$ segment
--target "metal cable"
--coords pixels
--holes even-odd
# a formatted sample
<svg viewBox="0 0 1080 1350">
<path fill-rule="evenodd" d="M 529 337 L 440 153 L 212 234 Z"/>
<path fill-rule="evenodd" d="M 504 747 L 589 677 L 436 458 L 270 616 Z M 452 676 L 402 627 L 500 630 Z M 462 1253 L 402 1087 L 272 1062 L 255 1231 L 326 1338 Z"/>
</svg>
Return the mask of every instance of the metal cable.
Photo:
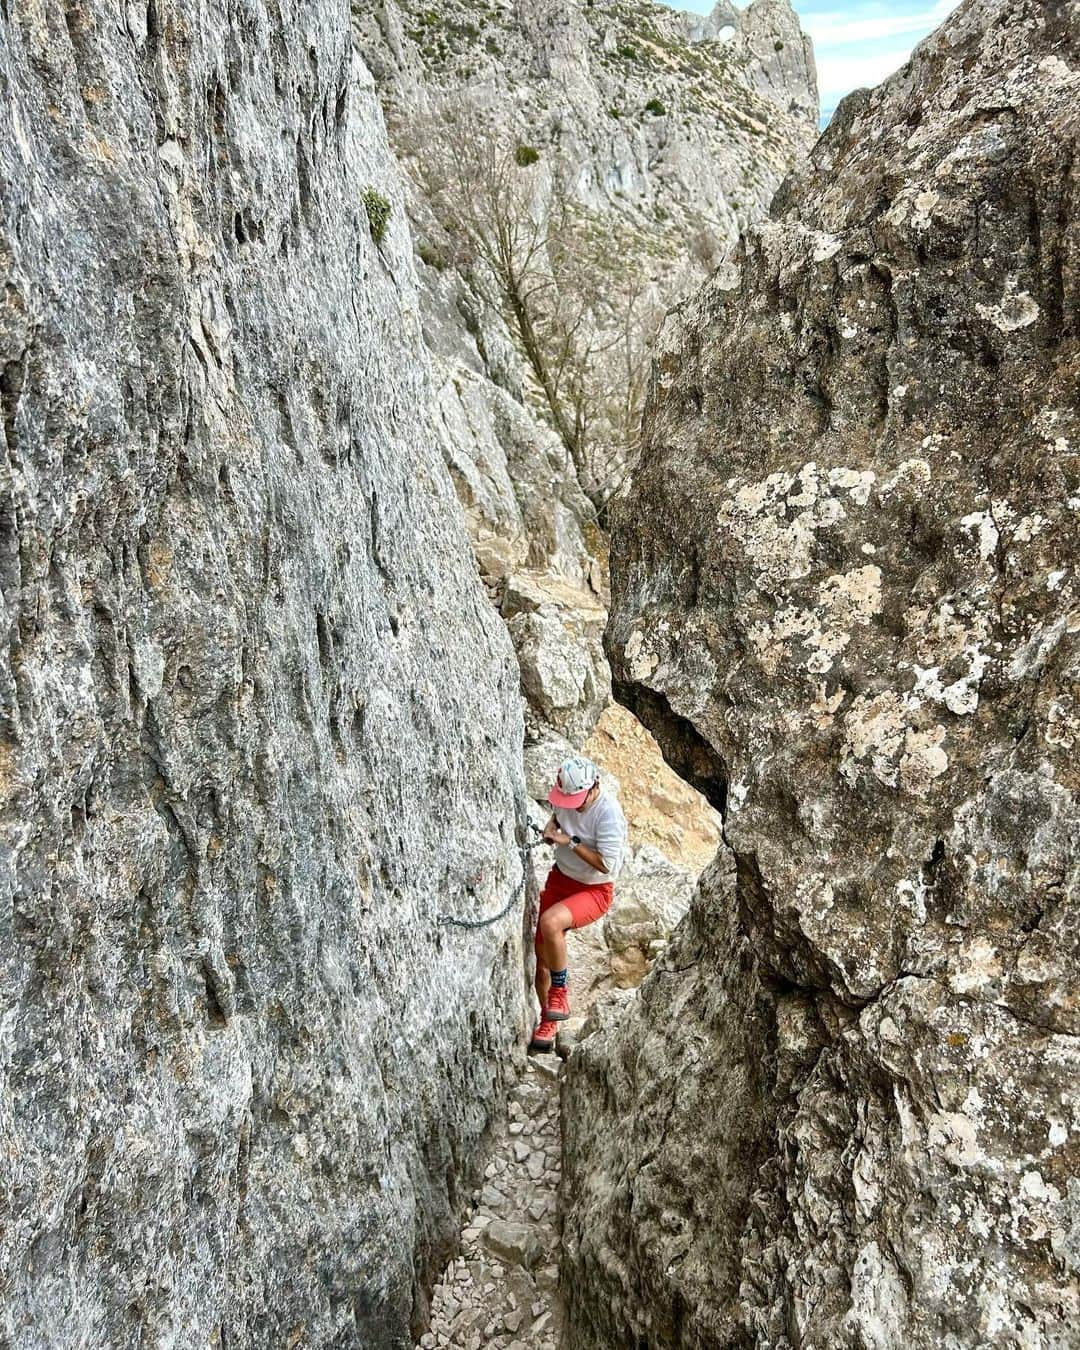
<svg viewBox="0 0 1080 1350">
<path fill-rule="evenodd" d="M 490 926 L 502 919 L 522 896 L 526 884 L 528 869 L 528 855 L 533 849 L 546 842 L 542 836 L 517 846 L 521 859 L 521 878 L 515 890 L 501 910 L 491 916 L 481 919 L 469 919 L 461 918 L 445 913 L 439 913 L 437 921 L 440 926 L 451 926 L 467 929 L 478 929 Z M 528 821 L 528 827 L 541 835 L 539 827 Z"/>
</svg>

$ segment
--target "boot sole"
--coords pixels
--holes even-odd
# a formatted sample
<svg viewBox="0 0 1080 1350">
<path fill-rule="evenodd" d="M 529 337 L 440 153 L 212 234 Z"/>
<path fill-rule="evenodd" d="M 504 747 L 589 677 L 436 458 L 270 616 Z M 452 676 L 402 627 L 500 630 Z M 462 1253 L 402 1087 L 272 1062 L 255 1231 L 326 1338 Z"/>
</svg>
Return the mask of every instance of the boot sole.
<svg viewBox="0 0 1080 1350">
<path fill-rule="evenodd" d="M 544 1013 L 545 1020 L 557 1022 L 569 1020 L 572 1014 L 568 1012 L 551 1011 L 545 1008 Z"/>
<path fill-rule="evenodd" d="M 555 1042 L 530 1042 L 527 1048 L 529 1053 L 549 1053 L 553 1051 Z"/>
</svg>

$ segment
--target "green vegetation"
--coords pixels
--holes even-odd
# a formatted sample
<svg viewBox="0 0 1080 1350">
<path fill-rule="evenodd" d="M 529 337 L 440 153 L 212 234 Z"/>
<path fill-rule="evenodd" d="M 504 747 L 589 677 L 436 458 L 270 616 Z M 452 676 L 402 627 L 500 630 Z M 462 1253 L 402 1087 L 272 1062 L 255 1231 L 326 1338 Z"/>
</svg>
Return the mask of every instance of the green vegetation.
<svg viewBox="0 0 1080 1350">
<path fill-rule="evenodd" d="M 662 116 L 666 114 L 666 107 L 660 100 L 654 97 L 649 100 L 644 106 L 645 111 L 657 116 Z"/>
<path fill-rule="evenodd" d="M 612 118 L 617 119 L 621 117 L 621 111 L 617 106 L 612 106 L 607 109 L 608 116 Z"/>
<path fill-rule="evenodd" d="M 638 52 L 637 48 L 629 44 L 623 44 L 618 49 L 618 55 L 627 60 L 638 60 Z"/>
<path fill-rule="evenodd" d="M 515 163 L 520 167 L 527 167 L 536 163 L 539 159 L 539 151 L 530 145 L 518 144 L 515 149 L 514 154 Z"/>
<path fill-rule="evenodd" d="M 438 247 L 426 242 L 420 242 L 417 246 L 417 253 L 425 265 L 429 266 L 440 272 L 445 270 L 449 264 L 447 257 Z"/>
<path fill-rule="evenodd" d="M 376 244 L 381 244 L 386 235 L 392 208 L 390 201 L 369 183 L 362 192 L 362 201 L 367 214 L 371 236 Z"/>
<path fill-rule="evenodd" d="M 774 43 L 774 50 L 779 53 L 784 47 L 784 43 L 780 40 L 776 40 Z"/>
<path fill-rule="evenodd" d="M 418 16 L 419 27 L 408 31 L 410 37 L 420 46 L 423 53 L 429 60 L 445 60 L 452 50 L 455 54 L 463 54 L 469 45 L 479 40 L 481 33 L 479 25 L 467 20 L 459 20 L 441 15 L 437 10 L 427 9 Z M 484 15 L 480 15 L 478 22 L 482 25 L 488 21 Z"/>
</svg>

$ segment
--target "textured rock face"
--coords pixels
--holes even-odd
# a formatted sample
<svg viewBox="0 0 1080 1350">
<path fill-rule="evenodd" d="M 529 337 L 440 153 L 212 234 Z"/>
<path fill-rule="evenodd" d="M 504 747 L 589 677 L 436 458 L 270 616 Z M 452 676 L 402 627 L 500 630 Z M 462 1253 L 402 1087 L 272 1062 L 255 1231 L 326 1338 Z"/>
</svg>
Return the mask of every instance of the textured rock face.
<svg viewBox="0 0 1080 1350">
<path fill-rule="evenodd" d="M 531 742 L 555 734 L 586 738 L 604 705 L 607 677 L 596 620 L 606 599 L 604 544 L 593 507 L 602 483 L 617 480 L 636 446 L 636 412 L 648 362 L 644 354 L 666 307 L 705 277 L 718 249 L 735 239 L 739 226 L 761 215 L 796 154 L 807 148 L 818 122 L 813 63 L 788 0 L 757 0 L 738 18 L 739 36 L 731 42 L 690 32 L 689 17 L 649 0 L 595 6 L 582 0 L 517 0 L 478 6 L 468 0 L 354 0 L 357 43 L 375 74 L 395 145 L 414 182 L 408 207 L 417 231 L 425 337 L 432 351 L 439 388 L 440 440 L 462 502 L 480 567 L 505 617 L 521 660 Z M 617 406 L 635 409 L 627 428 L 603 423 L 576 464 L 558 435 L 494 278 L 464 255 L 432 208 L 439 117 L 468 110 L 491 138 L 502 135 L 537 157 L 515 170 L 515 187 L 530 185 L 529 211 L 548 219 L 557 179 L 569 196 L 580 239 L 601 239 L 586 268 L 600 300 L 585 327 L 599 326 L 589 377 L 618 390 Z M 626 375 L 617 338 L 628 328 L 635 375 Z M 632 311 L 620 309 L 628 275 L 637 279 Z M 777 65 L 798 47 L 805 63 Z M 514 597 L 529 591 L 528 618 Z"/>
<path fill-rule="evenodd" d="M 750 87 L 795 115 L 816 123 L 818 112 L 817 78 L 811 40 L 803 34 L 796 14 L 788 0 L 756 0 L 741 11 L 725 0 L 719 0 L 709 15 L 679 14 L 686 32 L 692 42 L 722 41 L 738 53 L 744 80 Z"/>
<path fill-rule="evenodd" d="M 620 1345 L 709 1347 L 744 1344 L 739 1288 L 748 1181 L 766 1155 L 770 1116 L 768 1044 L 772 1010 L 756 978 L 748 941 L 737 929 L 729 854 L 723 851 L 704 873 L 687 917 L 636 996 L 619 1004 L 597 1003 L 589 1017 L 594 1027 L 571 1056 L 563 1089 L 563 1282 L 570 1306 L 568 1345 L 597 1348 Z"/>
<path fill-rule="evenodd" d="M 610 646 L 617 691 L 646 719 L 672 761 L 723 805 L 730 858 L 705 876 L 694 910 L 629 1015 L 586 1040 L 570 1062 L 566 1258 L 576 1269 L 578 1344 L 898 1346 L 1073 1345 L 1080 1314 L 1080 1065 L 1077 758 L 1080 613 L 1074 573 L 1080 504 L 1080 415 L 1077 408 L 1080 272 L 1075 156 L 1080 95 L 1080 32 L 1075 5 L 968 1 L 892 81 L 846 100 L 804 173 L 791 179 L 737 258 L 670 322 L 653 392 L 643 462 L 614 525 Z"/>
<path fill-rule="evenodd" d="M 0 397 L 3 448 L 2 852 L 0 1074 L 0 1340 L 15 1346 L 408 1346 L 426 1280 L 441 1263 L 522 1016 L 520 917 L 468 936 L 436 926 L 436 912 L 495 910 L 521 875 L 513 840 L 521 796 L 519 679 L 505 631 L 480 588 L 431 420 L 431 390 L 400 193 L 371 82 L 352 50 L 346 7 L 287 3 L 272 21 L 260 7 L 190 3 L 50 10 L 13 0 L 0 27 L 0 271 Z M 377 248 L 360 202 L 369 183 L 393 201 L 389 234 Z"/>
</svg>

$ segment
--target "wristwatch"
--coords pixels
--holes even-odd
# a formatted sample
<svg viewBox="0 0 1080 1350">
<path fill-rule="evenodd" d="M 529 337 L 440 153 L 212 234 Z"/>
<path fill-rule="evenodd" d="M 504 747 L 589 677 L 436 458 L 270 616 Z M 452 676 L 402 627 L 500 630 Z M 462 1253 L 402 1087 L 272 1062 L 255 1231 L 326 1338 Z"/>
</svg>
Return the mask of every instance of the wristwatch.
<svg viewBox="0 0 1080 1350">
<path fill-rule="evenodd" d="M 582 841 L 580 837 L 576 835 L 572 835 L 570 838 L 570 842 L 572 846 L 580 845 Z"/>
</svg>

